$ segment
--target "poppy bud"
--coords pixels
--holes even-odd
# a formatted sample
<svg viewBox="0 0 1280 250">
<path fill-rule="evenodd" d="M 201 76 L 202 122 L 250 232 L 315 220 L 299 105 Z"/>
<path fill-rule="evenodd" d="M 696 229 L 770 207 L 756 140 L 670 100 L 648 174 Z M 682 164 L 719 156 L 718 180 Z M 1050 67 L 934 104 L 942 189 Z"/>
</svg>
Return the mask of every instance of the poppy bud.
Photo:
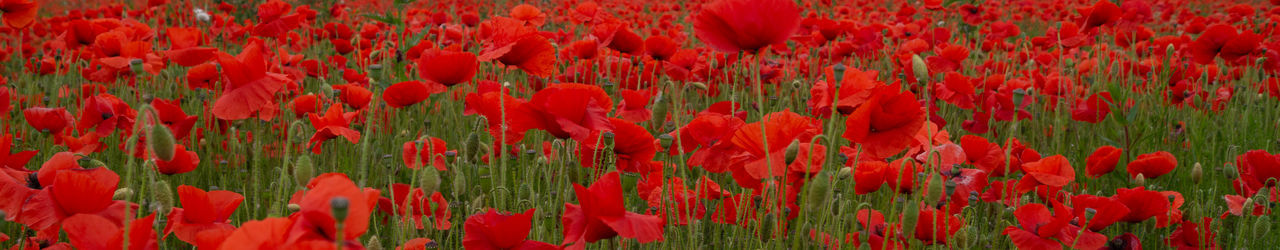
<svg viewBox="0 0 1280 250">
<path fill-rule="evenodd" d="M 1265 238 L 1268 234 L 1271 228 L 1271 220 L 1266 219 L 1266 215 L 1261 215 L 1255 222 L 1253 226 L 1253 232 L 1254 237 L 1259 238 Z"/>
<path fill-rule="evenodd" d="M 777 217 L 776 213 L 767 213 L 764 217 L 760 222 L 760 236 L 764 239 L 768 239 L 773 235 L 774 227 L 777 222 Z"/>
<path fill-rule="evenodd" d="M 1140 173 L 1134 178 L 1133 183 L 1137 186 L 1145 186 L 1145 179 L 1144 174 Z"/>
<path fill-rule="evenodd" d="M 466 153 L 472 156 L 476 156 L 479 148 L 479 138 L 477 134 L 471 131 L 467 136 L 463 143 L 463 147 Z"/>
<path fill-rule="evenodd" d="M 954 179 L 950 179 L 945 182 L 945 187 L 946 193 L 945 191 L 946 196 L 950 196 L 954 194 L 956 190 L 957 184 Z"/>
<path fill-rule="evenodd" d="M 300 211 L 301 208 L 299 204 L 295 204 L 291 203 L 287 205 L 287 209 L 292 213 L 296 213 L 296 212 Z"/>
<path fill-rule="evenodd" d="M 693 82 L 688 84 L 700 90 L 707 91 L 705 90 L 709 90 L 709 88 L 707 84 L 700 82 Z"/>
<path fill-rule="evenodd" d="M 1242 206 L 1242 208 L 1247 209 L 1244 211 L 1251 211 L 1254 207 L 1254 200 L 1252 197 L 1246 199 Z"/>
<path fill-rule="evenodd" d="M 484 207 L 484 200 L 485 196 L 484 195 L 481 195 L 477 196 L 468 203 L 468 206 L 472 208 L 479 208 Z"/>
<path fill-rule="evenodd" d="M 88 158 L 82 158 L 79 163 L 83 168 L 87 169 L 91 169 L 101 167 L 106 167 L 105 163 L 96 159 Z"/>
<path fill-rule="evenodd" d="M 134 193 L 131 189 L 127 188 L 121 188 L 119 189 L 118 189 L 113 193 L 112 200 L 127 200 L 131 198 Z"/>
<path fill-rule="evenodd" d="M 324 96 L 331 97 L 335 96 L 335 89 L 330 85 L 326 83 L 327 84 L 322 84 L 320 87 L 320 93 Z"/>
<path fill-rule="evenodd" d="M 422 190 L 427 194 L 432 194 L 438 191 L 440 185 L 441 179 L 437 169 L 433 167 L 423 167 L 418 170 L 419 174 L 419 181 L 420 181 Z"/>
<path fill-rule="evenodd" d="M 147 136 L 147 142 L 149 147 L 159 160 L 169 161 L 173 159 L 175 155 L 175 139 L 173 135 L 166 126 L 151 126 L 150 132 Z"/>
<path fill-rule="evenodd" d="M 1203 176 L 1203 172 L 1202 168 L 1201 163 L 1198 162 L 1193 165 L 1193 167 L 1191 171 L 1191 177 L 1194 183 L 1199 184 L 1202 182 Z"/>
<path fill-rule="evenodd" d="M 229 151 L 238 151 L 240 145 L 238 129 L 234 126 L 231 126 L 227 132 L 227 139 L 226 143 L 228 148 L 232 150 Z"/>
<path fill-rule="evenodd" d="M 293 143 L 300 143 L 304 142 L 308 139 L 309 135 L 305 130 L 305 125 L 301 120 L 297 120 L 290 125 L 289 131 L 292 132 L 291 137 Z"/>
<path fill-rule="evenodd" d="M 851 171 L 852 171 L 850 167 L 843 167 L 838 170 L 837 177 L 842 180 L 849 178 L 851 175 Z"/>
<path fill-rule="evenodd" d="M 945 192 L 944 185 L 942 178 L 938 173 L 935 172 L 931 174 L 928 180 L 929 183 L 927 189 L 925 200 L 926 204 L 931 204 L 938 201 L 942 196 L 943 192 Z"/>
<path fill-rule="evenodd" d="M 1093 217 L 1097 212 L 1098 211 L 1094 208 L 1086 208 L 1085 211 L 1085 220 L 1087 224 L 1089 222 L 1087 221 L 1091 221 Z"/>
<path fill-rule="evenodd" d="M 1228 179 L 1234 179 L 1238 177 L 1238 172 L 1234 165 L 1230 164 L 1228 164 L 1223 168 L 1224 174 Z"/>
<path fill-rule="evenodd" d="M 927 81 L 929 77 L 929 74 L 927 65 L 921 57 L 917 53 L 911 57 L 913 71 L 916 76 L 917 80 Z"/>
<path fill-rule="evenodd" d="M 1176 50 L 1176 49 L 1173 44 L 1168 44 L 1166 47 L 1166 57 L 1164 58 L 1171 58 L 1171 57 L 1174 53 Z"/>
<path fill-rule="evenodd" d="M 338 223 L 342 223 L 346 218 L 348 214 L 350 202 L 347 198 L 339 196 L 340 197 L 335 197 L 330 200 L 330 204 L 332 212 L 334 218 Z"/>
<path fill-rule="evenodd" d="M 798 139 L 794 139 L 786 148 L 784 152 L 784 159 L 786 164 L 789 165 L 794 162 L 798 155 L 799 151 L 800 143 Z"/>
<path fill-rule="evenodd" d="M 300 155 L 294 165 L 294 169 L 293 174 L 294 179 L 299 186 L 304 186 L 315 176 L 315 172 L 313 164 L 309 156 L 304 154 L 305 155 Z"/>
<path fill-rule="evenodd" d="M 378 236 L 374 235 L 375 236 L 371 236 L 365 245 L 365 249 L 368 250 L 383 250 L 383 248 L 379 239 Z"/>
<path fill-rule="evenodd" d="M 372 64 L 370 65 L 369 66 L 369 70 L 372 71 L 379 71 L 384 67 L 380 64 Z M 375 51 L 375 53 L 380 52 L 380 49 L 379 51 Z"/>
<path fill-rule="evenodd" d="M 659 100 L 655 100 L 655 101 L 652 105 L 652 113 L 651 122 L 656 124 L 663 123 L 666 119 L 668 115 L 669 110 L 669 106 L 664 102 Z"/>
<path fill-rule="evenodd" d="M 153 206 L 154 212 L 163 215 L 167 214 L 173 206 L 174 202 L 174 197 L 170 185 L 166 182 L 162 180 L 153 181 L 151 188 L 152 196 L 155 202 Z"/>
<path fill-rule="evenodd" d="M 833 194 L 830 183 L 831 175 L 827 172 L 823 171 L 813 179 L 809 185 L 806 185 L 811 189 L 807 191 L 808 196 L 805 202 L 805 208 L 812 213 L 819 212 L 822 207 L 829 203 L 829 199 Z"/>
<path fill-rule="evenodd" d="M 125 144 L 125 151 L 130 153 L 134 153 L 136 149 L 136 145 L 139 139 L 139 135 L 142 133 L 133 133 L 135 134 L 129 136 L 126 140 Z M 47 134 L 47 131 L 43 131 L 41 132 L 46 132 Z"/>
<path fill-rule="evenodd" d="M 919 207 L 921 206 L 914 201 L 911 201 L 906 204 L 906 209 L 903 213 L 902 225 L 905 230 L 905 235 L 912 235 L 916 225 L 919 215 Z"/>
<path fill-rule="evenodd" d="M 452 179 L 452 192 L 455 197 L 463 195 L 465 192 L 467 187 L 466 182 L 466 176 L 461 173 L 461 171 L 455 171 L 454 175 Z"/>
</svg>

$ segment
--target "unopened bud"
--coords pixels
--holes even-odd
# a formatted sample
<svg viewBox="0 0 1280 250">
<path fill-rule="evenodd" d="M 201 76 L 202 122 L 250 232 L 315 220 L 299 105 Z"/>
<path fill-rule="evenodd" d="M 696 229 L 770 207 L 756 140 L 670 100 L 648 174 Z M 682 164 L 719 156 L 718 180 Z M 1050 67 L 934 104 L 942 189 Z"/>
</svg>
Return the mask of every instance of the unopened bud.
<svg viewBox="0 0 1280 250">
<path fill-rule="evenodd" d="M 172 189 L 166 181 L 158 180 L 153 182 L 151 187 L 152 197 L 151 197 L 155 202 L 153 209 L 158 214 L 166 215 L 171 209 L 174 203 L 174 197 Z"/>
<path fill-rule="evenodd" d="M 1137 186 L 1145 186 L 1145 178 L 1144 174 L 1140 173 L 1134 178 L 1133 183 Z"/>
<path fill-rule="evenodd" d="M 808 196 L 805 202 L 805 209 L 813 213 L 820 212 L 821 208 L 829 203 L 829 199 L 833 194 L 830 183 L 831 176 L 828 172 L 824 171 L 812 179 L 812 181 L 807 186 L 810 190 L 807 191 Z"/>
<path fill-rule="evenodd" d="M 852 174 L 851 171 L 852 171 L 850 167 L 843 167 L 838 170 L 838 172 L 837 177 L 842 180 L 849 178 Z"/>
<path fill-rule="evenodd" d="M 916 76 L 917 80 L 923 81 L 927 81 L 929 78 L 929 74 L 927 65 L 921 57 L 917 54 L 912 56 L 912 67 L 913 71 Z"/>
<path fill-rule="evenodd" d="M 793 139 L 791 143 L 786 147 L 784 155 L 785 163 L 789 165 L 794 162 L 797 157 L 799 152 L 800 142 L 798 139 Z"/>
<path fill-rule="evenodd" d="M 383 250 L 383 248 L 380 241 L 378 236 L 374 235 L 375 236 L 371 236 L 365 245 L 365 249 L 368 250 Z"/>
<path fill-rule="evenodd" d="M 1203 178 L 1203 170 L 1201 165 L 1202 164 L 1198 162 L 1193 165 L 1193 167 L 1191 171 L 1191 177 L 1194 183 L 1199 184 L 1202 182 Z"/>
<path fill-rule="evenodd" d="M 1271 228 L 1271 220 L 1266 219 L 1267 215 L 1261 215 L 1255 222 L 1253 226 L 1253 236 L 1260 239 L 1262 238 L 1266 238 Z"/>
<path fill-rule="evenodd" d="M 113 193 L 112 200 L 127 200 L 131 198 L 134 193 L 132 190 L 126 187 L 127 188 L 120 188 L 118 189 Z"/>
<path fill-rule="evenodd" d="M 441 179 L 439 173 L 437 169 L 433 167 L 423 167 L 418 170 L 419 174 L 419 180 L 421 184 L 421 187 L 425 194 L 430 195 L 434 193 L 439 190 Z"/>
<path fill-rule="evenodd" d="M 932 204 L 939 201 L 945 191 L 944 186 L 944 182 L 940 174 L 933 172 L 928 180 L 929 184 L 928 185 L 926 194 L 925 199 L 926 204 Z"/>
<path fill-rule="evenodd" d="M 311 159 L 308 155 L 304 155 L 300 155 L 294 165 L 293 176 L 296 183 L 300 186 L 306 186 L 309 181 L 316 176 L 314 167 Z"/>
<path fill-rule="evenodd" d="M 466 176 L 459 171 L 455 171 L 454 175 L 452 179 L 452 190 L 454 197 L 464 195 L 467 188 L 466 180 Z"/>
<path fill-rule="evenodd" d="M 300 211 L 301 208 L 299 204 L 297 204 L 291 203 L 287 205 L 287 209 L 292 213 L 294 213 Z"/>
</svg>

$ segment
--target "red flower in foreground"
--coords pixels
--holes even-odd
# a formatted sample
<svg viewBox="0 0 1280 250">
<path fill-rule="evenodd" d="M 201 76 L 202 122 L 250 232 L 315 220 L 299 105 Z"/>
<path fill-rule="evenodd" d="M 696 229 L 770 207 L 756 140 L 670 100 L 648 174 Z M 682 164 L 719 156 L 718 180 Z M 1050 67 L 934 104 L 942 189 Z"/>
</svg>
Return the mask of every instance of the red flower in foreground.
<svg viewBox="0 0 1280 250">
<path fill-rule="evenodd" d="M 618 236 L 635 239 L 643 243 L 663 240 L 663 219 L 658 216 L 638 214 L 626 211 L 620 177 L 618 172 L 609 172 L 602 176 L 588 188 L 575 183 L 575 193 L 579 200 L 579 205 L 566 203 L 564 213 L 562 217 L 564 239 L 562 244 L 571 249 L 586 249 L 586 244 Z"/>
<path fill-rule="evenodd" d="M 613 109 L 613 101 L 606 92 L 598 86 L 572 83 L 562 83 L 553 85 L 539 91 L 532 96 L 528 104 L 533 109 L 538 111 L 535 116 L 541 123 L 541 128 L 558 138 L 571 138 L 584 144 L 592 131 L 608 131 L 614 128 L 608 117 L 608 113 Z M 509 116 L 531 115 L 529 114 L 509 114 Z"/>
<path fill-rule="evenodd" d="M 1193 61 L 1202 64 L 1207 64 L 1212 63 L 1215 57 L 1220 57 L 1228 62 L 1233 62 L 1251 53 L 1257 48 L 1263 37 L 1250 31 L 1238 33 L 1235 27 L 1227 24 L 1215 24 L 1207 28 L 1194 42 L 1190 44 L 1190 51 L 1192 55 Z"/>
<path fill-rule="evenodd" d="M 1244 195 L 1251 196 L 1263 187 L 1273 187 L 1280 183 L 1280 154 L 1271 154 L 1264 150 L 1251 150 L 1237 157 L 1236 164 L 1239 170 L 1240 176 L 1237 181 L 1245 186 L 1249 192 L 1240 192 Z"/>
<path fill-rule="evenodd" d="M 217 190 L 207 192 L 198 188 L 186 185 L 182 185 L 177 188 L 178 199 L 183 207 L 179 208 L 175 207 L 168 215 L 168 219 L 163 232 L 166 237 L 171 234 L 175 234 L 180 240 L 194 245 L 198 244 L 198 235 L 229 235 L 236 227 L 231 225 L 229 219 L 232 214 L 239 206 L 244 199 L 242 195 L 231 191 Z"/>
<path fill-rule="evenodd" d="M 402 158 L 406 166 L 411 169 L 416 169 L 422 166 L 429 164 L 440 171 L 448 171 L 445 158 L 447 152 L 451 152 L 447 149 L 447 145 L 444 140 L 437 138 L 431 137 L 424 140 L 420 139 L 404 143 L 402 147 Z"/>
<path fill-rule="evenodd" d="M 1045 205 L 1037 203 L 1026 204 L 1018 208 L 1014 213 L 1018 222 L 1018 226 L 1010 226 L 1003 230 L 1003 234 L 1008 235 L 1018 249 L 1035 249 L 1058 250 L 1063 249 L 1063 244 L 1074 244 L 1069 247 L 1081 249 L 1098 249 L 1106 244 L 1107 236 L 1084 229 L 1070 223 L 1073 216 L 1069 208 L 1056 201 L 1052 201 L 1053 205 L 1052 213 Z"/>
<path fill-rule="evenodd" d="M 174 158 L 168 161 L 157 158 L 155 160 L 156 171 L 163 174 L 169 175 L 185 173 L 195 170 L 199 164 L 200 160 L 196 152 L 192 151 L 188 151 L 184 145 L 178 144 L 175 148 Z"/>
<path fill-rule="evenodd" d="M 10 134 L 5 134 L 0 137 L 0 170 L 6 169 L 13 170 L 26 170 L 26 165 L 32 157 L 34 157 L 38 152 L 37 150 L 21 151 L 13 152 L 12 149 L 14 136 Z"/>
<path fill-rule="evenodd" d="M 794 34 L 800 23 L 800 11 L 793 1 L 783 0 L 720 0 L 703 6 L 693 21 L 696 37 L 711 47 L 724 52 L 733 52 L 744 51 L 753 52 L 768 46 L 784 42 Z"/>
<path fill-rule="evenodd" d="M 1111 105 L 1113 102 L 1110 92 L 1100 92 L 1078 102 L 1072 110 L 1072 119 L 1092 123 L 1097 123 L 1105 119 L 1111 113 Z"/>
<path fill-rule="evenodd" d="M 468 52 L 456 51 L 446 51 L 433 49 L 424 52 L 418 60 L 418 72 L 419 76 L 428 81 L 440 84 L 446 86 L 451 86 L 470 81 L 476 72 L 477 66 L 477 59 L 476 55 Z"/>
<path fill-rule="evenodd" d="M 1162 151 L 1152 153 L 1139 155 L 1135 160 L 1126 165 L 1127 171 L 1132 178 L 1136 178 L 1137 175 L 1141 174 L 1148 179 L 1153 179 L 1168 173 L 1172 171 L 1177 165 L 1177 160 L 1171 153 Z"/>
<path fill-rule="evenodd" d="M 535 209 L 528 209 L 524 213 L 512 214 L 501 213 L 491 208 L 486 212 L 469 216 L 464 225 L 465 233 L 462 245 L 467 249 L 521 249 L 525 250 L 558 249 L 558 246 L 538 241 L 527 240 L 531 226 L 531 222 Z"/>
<path fill-rule="evenodd" d="M 1202 217 L 1200 224 L 1189 220 L 1181 222 L 1179 227 L 1167 237 L 1165 238 L 1165 242 L 1170 246 L 1183 250 L 1198 249 L 1220 249 L 1215 239 L 1216 235 L 1212 230 L 1211 223 L 1212 219 L 1208 217 Z"/>
<path fill-rule="evenodd" d="M 315 114 L 309 114 L 309 119 L 312 125 L 317 130 L 310 139 L 308 144 L 312 146 L 312 153 L 320 154 L 322 143 L 326 140 L 340 136 L 346 139 L 353 144 L 358 142 L 361 136 L 359 132 L 349 128 L 351 120 L 356 116 L 357 112 L 350 112 L 344 113 L 341 105 L 333 103 L 323 116 L 319 116 Z"/>
<path fill-rule="evenodd" d="M 871 98 L 854 110 L 846 120 L 847 129 L 842 136 L 850 141 L 862 145 L 861 150 L 874 159 L 882 159 L 899 153 L 910 145 L 914 136 L 925 123 L 924 110 L 911 92 L 900 92 L 898 85 L 877 87 L 874 91 Z"/>
<path fill-rule="evenodd" d="M 596 165 L 598 158 L 610 154 L 615 156 L 615 165 L 619 171 L 638 173 L 648 173 L 651 169 L 651 161 L 657 153 L 654 137 L 643 127 L 618 118 L 608 118 L 614 128 L 613 132 L 595 132 L 585 140 L 580 142 L 577 152 L 583 167 L 593 168 L 600 167 Z M 601 152 L 607 148 L 611 148 L 613 152 Z"/>
<path fill-rule="evenodd" d="M 1027 173 L 1018 183 L 1018 191 L 1025 192 L 1042 185 L 1052 187 L 1060 188 L 1075 180 L 1075 171 L 1064 156 L 1060 155 L 1054 155 L 1035 162 L 1029 162 L 1022 165 L 1023 171 Z"/>
<path fill-rule="evenodd" d="M 67 237 L 73 246 L 79 249 L 124 249 L 125 231 L 123 227 L 123 221 L 118 221 L 98 215 L 88 214 L 80 214 L 67 218 L 63 223 L 63 230 L 67 232 Z M 142 250 L 159 249 L 154 230 L 152 226 L 155 214 L 130 221 L 128 233 L 128 250 Z"/>
</svg>

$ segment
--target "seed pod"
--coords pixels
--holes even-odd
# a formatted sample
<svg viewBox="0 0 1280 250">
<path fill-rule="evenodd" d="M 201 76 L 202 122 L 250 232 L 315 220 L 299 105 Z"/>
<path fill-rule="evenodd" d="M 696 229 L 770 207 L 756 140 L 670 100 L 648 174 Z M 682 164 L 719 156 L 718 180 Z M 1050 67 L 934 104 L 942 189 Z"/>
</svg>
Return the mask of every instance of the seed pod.
<svg viewBox="0 0 1280 250">
<path fill-rule="evenodd" d="M 154 182 L 153 181 L 151 189 L 152 199 L 156 202 L 153 206 L 154 212 L 166 216 L 173 206 L 174 202 L 174 195 L 171 186 L 166 181 L 158 180 Z"/>
<path fill-rule="evenodd" d="M 441 179 L 438 170 L 434 167 L 428 167 L 419 168 L 419 182 L 421 183 L 421 187 L 424 193 L 429 195 L 434 193 L 439 190 Z"/>
<path fill-rule="evenodd" d="M 797 139 L 793 139 L 793 141 L 786 147 L 784 155 L 785 164 L 789 165 L 794 162 L 797 157 L 799 153 L 800 141 Z"/>
<path fill-rule="evenodd" d="M 349 212 L 349 208 L 350 202 L 347 198 L 339 196 L 340 197 L 335 197 L 330 200 L 330 204 L 332 212 L 334 218 L 338 223 L 342 223 L 346 219 Z"/>
<path fill-rule="evenodd" d="M 840 83 L 847 68 L 843 63 L 838 63 L 832 67 L 833 72 L 835 78 L 833 84 L 838 87 Z"/>
<path fill-rule="evenodd" d="M 923 81 L 927 81 L 929 77 L 928 66 L 920 56 L 917 54 L 912 56 L 912 67 L 913 71 L 916 76 L 917 80 Z"/>
<path fill-rule="evenodd" d="M 132 190 L 126 187 L 127 188 L 120 188 L 118 189 L 113 193 L 112 200 L 127 200 L 131 198 L 134 193 Z"/>
<path fill-rule="evenodd" d="M 665 149 L 669 149 L 673 143 L 674 137 L 669 134 L 663 134 L 658 136 L 658 139 L 662 148 Z"/>
<path fill-rule="evenodd" d="M 144 65 L 142 60 L 137 58 L 136 58 L 129 60 L 129 65 L 134 74 L 140 74 L 145 73 L 145 70 Z"/>
<path fill-rule="evenodd" d="M 1201 165 L 1202 164 L 1198 162 L 1193 165 L 1193 167 L 1191 171 L 1191 179 L 1192 179 L 1194 183 L 1199 184 L 1202 182 L 1203 178 L 1203 170 Z"/>
<path fill-rule="evenodd" d="M 315 177 L 315 170 L 311 159 L 308 155 L 304 154 L 299 156 L 299 157 L 295 163 L 294 166 L 293 176 L 296 183 L 300 186 L 305 186 L 311 179 Z"/>
</svg>

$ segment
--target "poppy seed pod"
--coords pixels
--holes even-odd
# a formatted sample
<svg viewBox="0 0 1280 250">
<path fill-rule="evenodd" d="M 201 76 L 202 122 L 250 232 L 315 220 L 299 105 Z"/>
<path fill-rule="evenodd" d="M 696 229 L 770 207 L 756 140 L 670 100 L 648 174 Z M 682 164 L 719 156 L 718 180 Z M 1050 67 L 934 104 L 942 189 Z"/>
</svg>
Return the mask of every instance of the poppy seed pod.
<svg viewBox="0 0 1280 250">
<path fill-rule="evenodd" d="M 130 59 L 129 64 L 131 71 L 136 74 L 140 74 L 144 73 L 145 69 L 143 63 L 144 62 L 140 59 L 135 58 L 135 59 Z"/>
<path fill-rule="evenodd" d="M 926 80 L 929 78 L 929 74 L 927 65 L 921 57 L 917 53 L 911 57 L 913 72 L 918 80 Z"/>
<path fill-rule="evenodd" d="M 338 196 L 340 197 L 335 197 L 330 200 L 330 204 L 333 216 L 337 223 L 341 224 L 347 217 L 349 210 L 350 201 L 345 197 Z"/>
<path fill-rule="evenodd" d="M 439 188 L 441 180 L 439 173 L 437 169 L 433 167 L 425 167 L 418 170 L 418 174 L 419 181 L 421 185 L 422 190 L 427 194 L 431 194 L 436 192 Z"/>
<path fill-rule="evenodd" d="M 152 126 L 146 139 L 147 139 L 148 146 L 160 160 L 167 161 L 173 160 L 175 153 L 175 139 L 173 135 L 166 126 Z"/>
<path fill-rule="evenodd" d="M 835 77 L 833 84 L 835 84 L 835 86 L 839 87 L 839 85 L 842 80 L 844 73 L 847 69 L 847 67 L 842 63 L 838 63 L 832 67 L 833 73 L 834 79 Z"/>
<path fill-rule="evenodd" d="M 296 183 L 300 186 L 305 186 L 311 179 L 315 177 L 315 172 L 314 167 L 312 161 L 309 156 L 304 154 L 305 155 L 300 155 L 294 165 L 293 176 Z"/>
<path fill-rule="evenodd" d="M 787 146 L 784 152 L 784 156 L 785 164 L 789 165 L 794 162 L 798 155 L 799 151 L 800 143 L 798 139 L 793 139 L 791 143 Z"/>
<path fill-rule="evenodd" d="M 1201 165 L 1202 164 L 1198 162 L 1193 165 L 1193 167 L 1191 171 L 1191 179 L 1192 179 L 1194 183 L 1199 184 L 1202 182 L 1203 178 L 1203 170 Z"/>
<path fill-rule="evenodd" d="M 668 148 L 672 145 L 674 138 L 674 137 L 669 134 L 663 134 L 658 136 L 658 138 L 660 145 L 663 149 L 670 149 Z"/>
</svg>

